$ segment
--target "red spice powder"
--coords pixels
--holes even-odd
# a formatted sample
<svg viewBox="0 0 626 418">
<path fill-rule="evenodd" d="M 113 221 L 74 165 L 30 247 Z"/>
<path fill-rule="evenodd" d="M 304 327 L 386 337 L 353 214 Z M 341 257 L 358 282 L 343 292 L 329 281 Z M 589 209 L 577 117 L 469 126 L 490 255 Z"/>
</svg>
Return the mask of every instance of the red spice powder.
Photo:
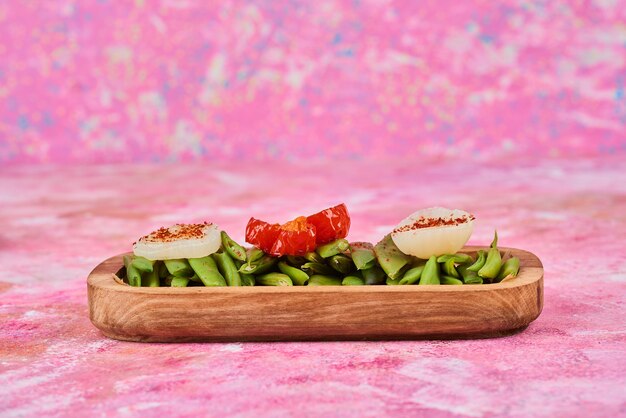
<svg viewBox="0 0 626 418">
<path fill-rule="evenodd" d="M 454 218 L 452 214 L 447 218 L 438 217 L 436 218 L 429 218 L 422 216 L 413 223 L 394 229 L 393 233 L 394 232 L 404 232 L 412 230 L 416 230 L 426 228 L 444 226 L 450 226 L 462 224 L 471 221 L 476 218 L 470 214 L 469 216 L 463 215 L 463 216 Z"/>
<path fill-rule="evenodd" d="M 148 235 L 145 236 L 139 239 L 139 241 L 148 242 L 170 242 L 182 239 L 187 239 L 200 238 L 204 236 L 204 228 L 213 224 L 205 222 L 201 224 L 177 224 L 173 227 L 167 228 L 162 227 Z"/>
</svg>

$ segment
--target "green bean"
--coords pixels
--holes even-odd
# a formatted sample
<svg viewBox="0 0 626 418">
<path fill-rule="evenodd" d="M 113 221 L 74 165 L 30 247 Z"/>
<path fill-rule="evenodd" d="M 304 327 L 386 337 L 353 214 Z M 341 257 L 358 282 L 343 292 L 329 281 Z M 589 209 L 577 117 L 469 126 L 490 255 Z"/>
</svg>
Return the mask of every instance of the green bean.
<svg viewBox="0 0 626 418">
<path fill-rule="evenodd" d="M 155 261 L 146 259 L 146 258 L 138 256 L 134 256 L 132 262 L 133 265 L 139 272 L 143 273 L 152 272 L 154 268 L 154 265 Z"/>
<path fill-rule="evenodd" d="M 424 265 L 422 265 L 409 269 L 399 281 L 399 285 L 410 285 L 418 283 L 423 273 Z"/>
<path fill-rule="evenodd" d="M 294 267 L 299 268 L 305 263 L 307 262 L 307 259 L 302 256 L 296 256 L 288 255 L 285 257 L 288 264 Z"/>
<path fill-rule="evenodd" d="M 240 273 L 249 274 L 261 274 L 270 271 L 277 261 L 277 258 L 269 255 L 264 255 L 260 258 L 255 261 L 251 262 L 250 261 L 240 267 L 239 271 Z"/>
<path fill-rule="evenodd" d="M 498 239 L 497 230 L 495 230 L 494 233 L 494 238 L 491 243 L 490 248 L 497 248 Z"/>
<path fill-rule="evenodd" d="M 159 287 L 160 284 L 158 272 L 156 269 L 152 269 L 154 270 L 149 272 L 145 273 L 144 274 L 143 279 L 141 285 L 145 287 Z"/>
<path fill-rule="evenodd" d="M 475 262 L 470 266 L 469 265 L 468 270 L 472 271 L 477 272 L 484 266 L 486 259 L 486 252 L 483 250 L 479 250 L 477 253 L 477 258 Z"/>
<path fill-rule="evenodd" d="M 364 270 L 372 267 L 376 265 L 376 257 L 373 249 L 374 247 L 371 243 L 363 242 L 355 242 L 350 244 L 350 254 L 355 265 L 358 270 Z"/>
<path fill-rule="evenodd" d="M 456 264 L 466 264 L 471 262 L 474 260 L 467 254 L 461 253 L 458 253 L 454 254 L 448 254 L 442 255 L 437 258 L 437 262 L 440 263 L 444 263 L 448 261 L 449 259 L 453 259 Z"/>
<path fill-rule="evenodd" d="M 325 262 L 324 258 L 320 256 L 317 252 L 309 252 L 304 255 L 304 258 L 310 262 L 317 263 L 323 263 Z"/>
<path fill-rule="evenodd" d="M 386 285 L 400 285 L 400 283 L 401 279 L 391 279 L 391 278 L 387 276 L 386 281 Z"/>
<path fill-rule="evenodd" d="M 281 273 L 272 272 L 274 273 L 269 273 L 258 276 L 257 275 L 255 279 L 257 284 L 264 286 L 293 286 L 292 281 L 288 275 Z"/>
<path fill-rule="evenodd" d="M 127 255 L 123 257 L 124 264 L 126 268 L 126 276 L 129 286 L 140 287 L 141 285 L 141 276 L 139 272 L 133 264 L 133 256 Z"/>
<path fill-rule="evenodd" d="M 461 278 L 458 272 L 455 267 L 455 259 L 453 258 L 449 258 L 448 260 L 443 263 L 441 267 L 443 274 L 449 276 L 457 278 Z"/>
<path fill-rule="evenodd" d="M 520 261 L 518 257 L 513 257 L 506 260 L 503 265 L 497 277 L 497 282 L 500 282 L 508 278 L 513 278 L 517 276 L 519 271 L 520 265 Z"/>
<path fill-rule="evenodd" d="M 387 278 L 385 273 L 380 266 L 376 266 L 365 270 L 361 270 L 363 277 L 365 285 L 380 285 L 385 284 Z"/>
<path fill-rule="evenodd" d="M 302 269 L 310 275 L 315 274 L 334 275 L 335 274 L 335 270 L 329 266 L 321 263 L 307 262 L 301 266 L 301 270 Z"/>
<path fill-rule="evenodd" d="M 255 280 L 254 276 L 250 274 L 246 274 L 240 273 L 241 278 L 242 286 L 255 286 Z"/>
<path fill-rule="evenodd" d="M 246 260 L 246 250 L 232 239 L 228 235 L 225 231 L 221 231 L 221 237 L 222 245 L 224 249 L 233 259 L 238 260 L 245 262 Z"/>
<path fill-rule="evenodd" d="M 171 281 L 170 287 L 187 287 L 189 283 L 190 279 L 185 277 L 180 277 L 174 276 Z"/>
<path fill-rule="evenodd" d="M 321 257 L 326 258 L 342 253 L 350 247 L 349 242 L 345 239 L 339 239 L 317 247 L 316 251 Z"/>
<path fill-rule="evenodd" d="M 157 261 L 155 264 L 154 269 L 158 271 L 158 275 L 160 279 L 162 279 L 168 276 L 169 272 L 163 261 Z"/>
<path fill-rule="evenodd" d="M 341 284 L 344 286 L 359 286 L 364 285 L 364 280 L 360 277 L 353 275 L 349 275 L 351 276 L 345 276 L 342 281 Z"/>
<path fill-rule="evenodd" d="M 241 286 L 241 278 L 238 271 L 236 266 L 233 260 L 227 253 L 223 252 L 224 253 L 216 253 L 212 254 L 213 258 L 215 261 L 220 272 L 223 276 L 228 286 Z"/>
<path fill-rule="evenodd" d="M 440 285 L 439 268 L 436 256 L 431 256 L 425 265 L 418 285 Z"/>
<path fill-rule="evenodd" d="M 206 287 L 221 286 L 226 286 L 227 284 L 225 279 L 219 270 L 214 259 L 210 256 L 199 258 L 192 258 L 188 259 L 189 264 L 200 280 Z"/>
<path fill-rule="evenodd" d="M 380 242 L 375 245 L 374 250 L 377 260 L 381 267 L 387 275 L 393 279 L 400 278 L 411 261 L 411 257 L 401 252 L 397 247 L 388 233 Z"/>
<path fill-rule="evenodd" d="M 501 256 L 498 248 L 490 248 L 487 254 L 487 258 L 485 263 L 483 267 L 478 271 L 478 276 L 483 278 L 487 278 L 492 280 L 496 278 L 500 270 L 502 265 L 501 260 Z"/>
<path fill-rule="evenodd" d="M 336 277 L 324 275 L 312 275 L 309 280 L 307 284 L 309 286 L 338 286 L 342 285 L 342 280 Z"/>
<path fill-rule="evenodd" d="M 203 283 L 201 279 L 200 278 L 197 274 L 192 275 L 194 276 L 189 277 L 190 282 L 190 286 L 193 283 L 197 283 L 201 284 Z"/>
<path fill-rule="evenodd" d="M 337 254 L 339 255 L 332 256 L 328 259 L 330 266 L 340 273 L 344 274 L 344 275 L 349 273 L 353 271 L 355 267 L 351 258 L 343 254 Z"/>
<path fill-rule="evenodd" d="M 193 270 L 186 259 L 172 259 L 170 260 L 164 260 L 164 264 L 166 265 L 167 269 L 171 275 L 178 277 L 190 277 L 194 274 Z"/>
<path fill-rule="evenodd" d="M 300 286 L 304 286 L 309 279 L 308 274 L 301 270 L 295 267 L 289 265 L 283 261 L 278 262 L 278 267 L 280 271 L 290 277 L 294 285 Z"/>
<path fill-rule="evenodd" d="M 246 259 L 248 263 L 251 263 L 260 260 L 265 254 L 262 250 L 256 247 L 252 247 L 247 250 L 246 251 Z"/>
<path fill-rule="evenodd" d="M 446 285 L 463 285 L 463 281 L 457 278 L 445 275 L 441 276 L 441 284 Z"/>
<path fill-rule="evenodd" d="M 472 270 L 466 265 L 458 266 L 458 270 L 465 284 L 483 284 L 483 278 L 479 277 L 476 271 Z"/>
</svg>

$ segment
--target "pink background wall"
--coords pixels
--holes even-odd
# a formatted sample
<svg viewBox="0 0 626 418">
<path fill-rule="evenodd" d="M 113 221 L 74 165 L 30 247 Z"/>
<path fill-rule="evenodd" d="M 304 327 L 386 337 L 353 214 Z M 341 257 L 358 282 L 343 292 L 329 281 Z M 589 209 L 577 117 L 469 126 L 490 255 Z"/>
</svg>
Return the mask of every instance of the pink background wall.
<svg viewBox="0 0 626 418">
<path fill-rule="evenodd" d="M 0 162 L 61 162 L 172 161 L 192 159 L 353 158 L 404 155 L 469 155 L 532 154 L 542 156 L 598 155 L 626 151 L 626 2 L 622 0 L 570 1 L 397 1 L 371 0 L 302 2 L 253 1 L 244 2 L 173 0 L 149 1 L 20 1 L 0 0 Z"/>
</svg>

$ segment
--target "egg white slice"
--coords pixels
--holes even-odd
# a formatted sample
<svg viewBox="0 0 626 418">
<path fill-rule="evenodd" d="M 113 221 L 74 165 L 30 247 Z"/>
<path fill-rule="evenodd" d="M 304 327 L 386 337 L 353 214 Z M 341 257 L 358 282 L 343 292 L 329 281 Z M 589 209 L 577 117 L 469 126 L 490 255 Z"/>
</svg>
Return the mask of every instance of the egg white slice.
<svg viewBox="0 0 626 418">
<path fill-rule="evenodd" d="M 434 207 L 417 211 L 399 223 L 391 234 L 392 240 L 401 252 L 423 259 L 427 259 L 434 255 L 453 254 L 459 251 L 469 239 L 473 231 L 474 216 L 467 212 L 461 210 L 438 207 Z"/>
<path fill-rule="evenodd" d="M 221 247 L 221 237 L 219 228 L 215 224 L 205 223 L 203 224 L 178 224 L 165 228 L 161 228 L 139 239 L 133 246 L 133 251 L 136 256 L 144 257 L 150 260 L 164 260 L 184 258 L 197 258 L 204 257 L 216 252 Z"/>
</svg>

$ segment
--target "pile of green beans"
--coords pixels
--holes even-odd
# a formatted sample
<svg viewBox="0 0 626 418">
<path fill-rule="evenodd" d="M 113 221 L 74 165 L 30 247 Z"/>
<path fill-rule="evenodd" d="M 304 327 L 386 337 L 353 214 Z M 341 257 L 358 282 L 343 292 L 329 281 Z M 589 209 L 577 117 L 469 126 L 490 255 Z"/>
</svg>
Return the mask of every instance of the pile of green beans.
<svg viewBox="0 0 626 418">
<path fill-rule="evenodd" d="M 153 261 L 134 256 L 124 256 L 124 268 L 119 275 L 131 286 L 155 287 L 222 286 L 313 286 L 406 285 L 463 285 L 496 283 L 517 277 L 520 267 L 519 258 L 503 256 L 497 246 L 497 231 L 488 250 L 479 250 L 475 257 L 462 253 L 433 256 L 426 261 L 401 253 L 388 235 L 375 245 L 363 242 L 350 243 L 343 238 L 320 246 L 315 251 L 298 256 L 275 257 L 267 254 L 257 248 L 245 249 L 222 231 L 222 245 L 219 251 L 209 256 L 200 258 Z"/>
</svg>

